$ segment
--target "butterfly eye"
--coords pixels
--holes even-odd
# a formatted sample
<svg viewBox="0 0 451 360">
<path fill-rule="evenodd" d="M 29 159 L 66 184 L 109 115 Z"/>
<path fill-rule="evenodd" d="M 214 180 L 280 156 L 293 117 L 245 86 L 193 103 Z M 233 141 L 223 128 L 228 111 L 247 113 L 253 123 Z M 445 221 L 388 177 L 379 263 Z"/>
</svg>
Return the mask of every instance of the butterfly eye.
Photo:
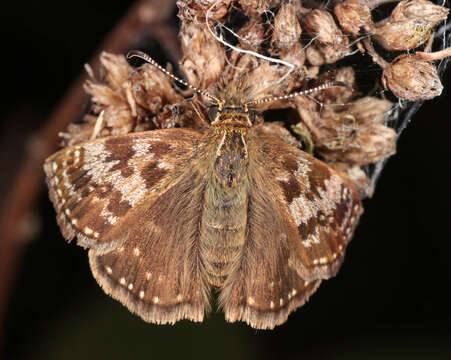
<svg viewBox="0 0 451 360">
<path fill-rule="evenodd" d="M 208 111 L 208 117 L 210 122 L 213 122 L 216 118 L 219 110 L 218 106 L 211 106 Z"/>
</svg>

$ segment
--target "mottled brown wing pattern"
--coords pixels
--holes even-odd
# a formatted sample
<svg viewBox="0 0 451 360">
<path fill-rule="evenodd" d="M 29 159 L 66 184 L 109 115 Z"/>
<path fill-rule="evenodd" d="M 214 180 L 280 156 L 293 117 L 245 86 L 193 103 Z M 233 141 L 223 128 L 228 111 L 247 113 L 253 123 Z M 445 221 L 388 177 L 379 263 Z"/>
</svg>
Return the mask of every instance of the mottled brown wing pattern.
<svg viewBox="0 0 451 360">
<path fill-rule="evenodd" d="M 273 180 L 282 191 L 283 197 L 278 203 L 286 215 L 286 224 L 291 243 L 290 263 L 298 272 L 304 280 L 327 279 L 335 275 L 343 260 L 346 246 L 350 240 L 363 210 L 358 195 L 354 189 L 345 184 L 344 180 L 329 166 L 314 157 L 275 138 L 261 138 L 263 145 L 269 151 L 267 156 L 273 163 Z"/>
<path fill-rule="evenodd" d="M 118 300 L 146 321 L 156 323 L 174 323 L 181 319 L 189 319 L 193 321 L 202 321 L 205 312 L 209 310 L 209 299 L 210 289 L 203 277 L 204 270 L 199 260 L 199 224 L 201 220 L 204 184 L 196 171 L 187 169 L 181 180 L 162 195 L 157 202 L 140 205 L 136 210 L 132 210 L 134 221 L 127 225 L 128 238 L 126 242 L 109 253 L 99 255 L 92 249 L 89 253 L 91 268 L 95 277 L 106 293 Z"/>
<path fill-rule="evenodd" d="M 64 149 L 47 159 L 45 169 L 51 198 L 57 211 L 60 225 L 67 241 L 77 236 L 79 244 L 90 248 L 89 257 L 94 276 L 105 291 L 147 321 L 158 323 L 171 323 L 184 318 L 200 322 L 208 308 L 208 289 L 203 279 L 197 252 L 204 181 L 190 163 L 200 133 L 183 129 L 168 129 L 100 139 Z M 175 223 L 174 217 L 180 217 Z"/>
<path fill-rule="evenodd" d="M 51 200 L 56 208 L 58 221 L 64 237 L 70 242 L 77 235 L 79 245 L 106 252 L 118 246 L 125 239 L 115 230 L 120 229 L 119 224 L 128 221 L 128 211 L 143 201 L 152 202 L 160 190 L 176 183 L 177 171 L 170 171 L 178 168 L 179 162 L 184 162 L 193 150 L 193 143 L 200 137 L 197 132 L 179 129 L 162 130 L 111 137 L 95 140 L 61 150 L 47 159 L 44 166 Z"/>
<path fill-rule="evenodd" d="M 227 280 L 220 297 L 220 304 L 224 309 L 226 320 L 231 322 L 238 321 L 244 321 L 254 328 L 265 329 L 271 329 L 285 322 L 289 314 L 297 308 L 303 305 L 316 290 L 322 280 L 305 281 L 297 274 L 296 270 L 289 265 L 290 247 L 283 219 L 277 207 L 272 189 L 271 181 L 261 164 L 257 164 L 250 181 L 248 203 L 248 214 L 246 234 L 246 242 L 242 253 L 240 262 L 235 271 Z"/>
</svg>

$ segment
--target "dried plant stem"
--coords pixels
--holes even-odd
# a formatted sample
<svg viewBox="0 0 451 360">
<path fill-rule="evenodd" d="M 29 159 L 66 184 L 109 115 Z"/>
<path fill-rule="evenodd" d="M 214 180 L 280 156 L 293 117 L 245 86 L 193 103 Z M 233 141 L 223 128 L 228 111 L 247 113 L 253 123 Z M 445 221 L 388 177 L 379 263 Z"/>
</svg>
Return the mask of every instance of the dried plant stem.
<svg viewBox="0 0 451 360">
<path fill-rule="evenodd" d="M 363 43 L 365 48 L 372 57 L 373 61 L 384 69 L 390 64 L 378 54 L 374 48 L 369 38 L 362 40 L 362 44 Z"/>
<path fill-rule="evenodd" d="M 444 58 L 449 57 L 451 56 L 451 47 L 449 48 L 443 49 L 443 50 L 431 53 L 432 52 L 416 52 L 416 57 L 421 60 L 428 61 L 440 60 Z"/>
<path fill-rule="evenodd" d="M 82 115 L 83 106 L 89 98 L 82 88 L 87 76 L 84 72 L 79 75 L 48 119 L 46 124 L 33 138 L 28 156 L 14 178 L 14 185 L 2 204 L 0 216 L 0 232 L 2 236 L 0 243 L 0 323 L 3 319 L 5 308 L 8 302 L 9 288 L 24 242 L 20 230 L 25 218 L 32 210 L 35 204 L 36 198 L 43 186 L 43 173 L 42 166 L 44 159 L 56 149 L 59 141 L 58 134 L 69 124 Z M 155 38 L 161 39 L 162 45 L 177 59 L 180 53 L 175 32 L 165 25 L 165 21 L 171 14 L 176 1 L 160 0 L 140 0 L 133 5 L 124 17 L 105 39 L 93 56 L 90 62 L 95 72 L 99 67 L 99 56 L 102 51 L 121 53 L 125 52 L 137 38 L 139 34 L 152 33 Z"/>
</svg>

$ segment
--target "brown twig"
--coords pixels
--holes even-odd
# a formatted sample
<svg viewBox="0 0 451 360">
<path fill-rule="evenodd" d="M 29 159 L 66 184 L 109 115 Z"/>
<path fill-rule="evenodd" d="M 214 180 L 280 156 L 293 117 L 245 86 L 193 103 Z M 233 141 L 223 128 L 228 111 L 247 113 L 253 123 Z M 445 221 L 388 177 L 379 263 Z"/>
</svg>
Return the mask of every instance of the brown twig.
<svg viewBox="0 0 451 360">
<path fill-rule="evenodd" d="M 13 187 L 3 202 L 0 215 L 0 232 L 2 236 L 0 243 L 0 324 L 3 317 L 9 293 L 9 288 L 14 276 L 14 271 L 24 243 L 21 239 L 22 235 L 20 230 L 25 218 L 32 210 L 37 197 L 43 186 L 43 176 L 42 165 L 45 158 L 56 150 L 59 139 L 58 134 L 69 124 L 82 115 L 83 105 L 87 102 L 88 98 L 83 89 L 83 85 L 86 79 L 86 74 L 82 73 L 76 79 L 58 105 L 49 117 L 45 126 L 35 134 L 28 144 L 29 151 L 26 159 L 14 178 Z M 156 38 L 160 39 L 162 44 L 174 58 L 179 58 L 180 52 L 177 43 L 176 33 L 164 24 L 171 14 L 176 1 L 160 0 L 139 0 L 130 9 L 120 22 L 107 36 L 90 61 L 91 66 L 95 71 L 99 69 L 99 54 L 103 51 L 122 53 L 142 34 L 151 33 Z"/>
</svg>

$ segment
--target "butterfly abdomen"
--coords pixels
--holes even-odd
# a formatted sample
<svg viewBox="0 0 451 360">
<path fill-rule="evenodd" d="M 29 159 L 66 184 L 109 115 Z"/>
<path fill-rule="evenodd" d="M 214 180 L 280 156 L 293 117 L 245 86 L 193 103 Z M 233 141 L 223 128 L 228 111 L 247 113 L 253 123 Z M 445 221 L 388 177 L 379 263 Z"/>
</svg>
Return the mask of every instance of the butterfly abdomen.
<svg viewBox="0 0 451 360">
<path fill-rule="evenodd" d="M 211 181 L 206 187 L 204 201 L 201 224 L 200 255 L 206 274 L 207 280 L 212 286 L 221 287 L 226 279 L 234 269 L 240 260 L 245 239 L 245 235 L 247 220 L 247 187 L 245 183 L 232 189 L 226 188 L 215 181 Z"/>
<path fill-rule="evenodd" d="M 205 190 L 201 225 L 200 254 L 207 280 L 212 286 L 221 287 L 240 261 L 245 240 L 247 220 L 248 186 L 247 172 L 248 168 L 248 156 L 246 140 L 246 129 L 238 127 L 226 126 L 214 130 L 215 138 L 215 156 L 211 159 L 212 165 Z"/>
</svg>

